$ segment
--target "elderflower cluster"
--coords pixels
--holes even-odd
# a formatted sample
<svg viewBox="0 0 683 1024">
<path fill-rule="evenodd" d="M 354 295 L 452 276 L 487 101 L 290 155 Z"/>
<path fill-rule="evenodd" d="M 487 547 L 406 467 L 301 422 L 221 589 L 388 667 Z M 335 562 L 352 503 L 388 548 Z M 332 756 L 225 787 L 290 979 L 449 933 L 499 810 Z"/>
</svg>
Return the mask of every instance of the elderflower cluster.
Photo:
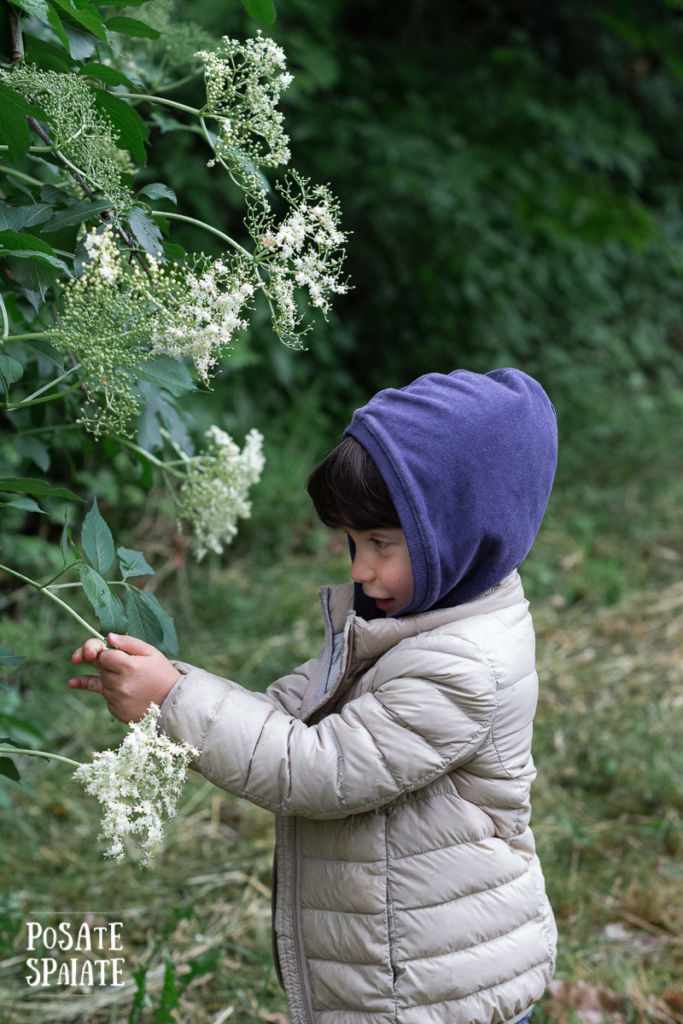
<svg viewBox="0 0 683 1024">
<path fill-rule="evenodd" d="M 159 354 L 193 359 L 199 377 L 207 383 L 220 357 L 233 346 L 235 333 L 248 327 L 244 314 L 254 296 L 254 269 L 248 254 L 215 259 L 197 257 L 192 264 L 163 264 L 149 256 L 145 271 L 135 262 L 127 260 L 115 240 L 112 225 L 88 233 L 83 240 L 86 256 L 80 276 L 67 284 L 60 329 L 53 335 L 57 344 L 77 357 L 87 398 L 79 419 L 97 435 L 106 429 L 125 434 L 140 408 L 140 397 L 136 384 L 142 365 Z"/>
<path fill-rule="evenodd" d="M 3 83 L 24 96 L 44 111 L 51 139 L 55 149 L 60 152 L 83 177 L 94 191 L 111 202 L 113 208 L 122 209 L 132 205 L 132 193 L 121 181 L 126 168 L 122 165 L 117 133 L 110 119 L 96 104 L 96 93 L 83 78 L 75 74 L 40 69 L 30 63 L 0 74 Z"/>
<path fill-rule="evenodd" d="M 252 219 L 250 230 L 257 246 L 256 259 L 268 271 L 269 285 L 265 290 L 274 304 L 273 326 L 277 334 L 285 340 L 296 339 L 301 321 L 295 298 L 296 287 L 307 289 L 312 305 L 327 314 L 330 308 L 332 294 L 346 294 L 349 285 L 341 278 L 346 235 L 340 228 L 340 206 L 326 185 L 311 186 L 306 179 L 293 173 L 292 180 L 298 190 L 296 194 L 291 183 L 282 190 L 291 210 L 278 226 L 272 217 L 261 214 Z"/>
<path fill-rule="evenodd" d="M 200 559 L 210 550 L 221 554 L 225 545 L 229 544 L 237 533 L 237 519 L 250 517 L 251 505 L 248 496 L 250 487 L 259 480 L 265 460 L 262 451 L 263 436 L 254 428 L 248 433 L 242 451 L 227 433 L 213 425 L 205 434 L 208 444 L 204 453 L 188 461 L 186 479 L 177 497 L 177 510 L 179 515 L 191 523 L 194 531 L 194 545 L 196 557 Z"/>
<path fill-rule="evenodd" d="M 271 39 L 259 33 L 243 42 L 225 37 L 214 51 L 199 51 L 196 56 L 204 63 L 207 98 L 206 112 L 219 120 L 219 128 L 215 146 L 216 159 L 222 162 L 251 192 L 263 193 L 263 184 L 258 175 L 258 167 L 276 167 L 290 160 L 289 139 L 284 130 L 284 116 L 277 106 L 283 91 L 290 85 L 293 78 L 286 70 L 286 59 L 283 50 Z"/>
<path fill-rule="evenodd" d="M 106 750 L 93 754 L 93 763 L 80 765 L 73 777 L 82 783 L 87 793 L 96 797 L 103 809 L 100 839 L 109 844 L 104 855 L 122 861 L 125 854 L 124 842 L 128 836 L 136 837 L 143 865 L 148 862 L 156 846 L 162 841 L 164 820 L 174 817 L 190 760 L 199 752 L 188 744 L 177 744 L 156 731 L 160 708 L 153 703 L 140 723 L 133 723 L 117 751 Z"/>
<path fill-rule="evenodd" d="M 164 272 L 153 260 L 152 267 L 158 281 L 163 272 L 170 303 L 162 305 L 157 304 L 153 319 L 151 336 L 152 354 L 163 353 L 179 358 L 187 356 L 193 360 L 199 376 L 204 382 L 208 381 L 219 357 L 232 347 L 234 335 L 237 331 L 247 329 L 248 323 L 242 314 L 249 305 L 255 290 L 250 277 L 251 270 L 245 261 L 235 260 L 229 264 L 220 259 L 213 261 L 205 259 L 194 269 L 175 265 Z"/>
</svg>

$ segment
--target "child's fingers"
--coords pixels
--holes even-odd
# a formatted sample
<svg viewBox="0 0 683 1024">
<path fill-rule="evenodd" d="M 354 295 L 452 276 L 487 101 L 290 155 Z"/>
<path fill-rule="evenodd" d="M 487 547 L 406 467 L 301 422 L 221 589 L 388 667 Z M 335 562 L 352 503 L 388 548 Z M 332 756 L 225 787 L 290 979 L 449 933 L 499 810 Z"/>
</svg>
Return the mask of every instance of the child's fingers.
<svg viewBox="0 0 683 1024">
<path fill-rule="evenodd" d="M 101 693 L 102 691 L 102 679 L 98 676 L 86 675 L 73 677 L 67 681 L 70 688 L 78 689 Z"/>
<path fill-rule="evenodd" d="M 135 637 L 127 635 L 120 635 L 113 633 L 108 633 L 108 640 L 111 647 L 130 655 L 147 656 L 158 654 L 157 648 L 150 644 Z"/>
<path fill-rule="evenodd" d="M 106 644 L 102 641 L 96 638 L 92 638 L 85 641 L 82 647 L 78 648 L 71 656 L 71 660 L 73 664 L 92 663 L 96 661 L 101 651 L 106 650 Z"/>
</svg>

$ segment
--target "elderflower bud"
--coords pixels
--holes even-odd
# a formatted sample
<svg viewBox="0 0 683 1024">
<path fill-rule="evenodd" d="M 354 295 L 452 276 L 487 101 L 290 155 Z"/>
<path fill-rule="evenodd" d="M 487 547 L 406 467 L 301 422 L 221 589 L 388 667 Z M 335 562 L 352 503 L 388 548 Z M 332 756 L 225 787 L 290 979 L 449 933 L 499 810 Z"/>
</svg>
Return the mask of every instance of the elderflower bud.
<svg viewBox="0 0 683 1024">
<path fill-rule="evenodd" d="M 265 460 L 262 451 L 263 438 L 259 431 L 252 429 L 247 435 L 242 452 L 228 433 L 213 425 L 205 434 L 208 441 L 206 452 L 187 462 L 187 477 L 178 496 L 178 514 L 192 524 L 195 537 L 195 553 L 199 560 L 210 550 L 221 554 L 225 545 L 230 543 L 236 534 L 238 519 L 250 517 L 252 504 L 248 499 L 249 488 L 259 480 Z"/>
<path fill-rule="evenodd" d="M 107 750 L 93 753 L 93 763 L 80 765 L 73 777 L 82 783 L 87 793 L 96 797 L 103 807 L 102 825 L 99 838 L 109 844 L 104 855 L 121 861 L 125 854 L 124 841 L 127 836 L 137 836 L 142 864 L 148 863 L 154 848 L 163 840 L 163 821 L 175 815 L 189 763 L 199 752 L 188 744 L 178 744 L 156 731 L 160 708 L 152 703 L 145 717 L 138 723 L 133 723 L 117 752 Z"/>
</svg>

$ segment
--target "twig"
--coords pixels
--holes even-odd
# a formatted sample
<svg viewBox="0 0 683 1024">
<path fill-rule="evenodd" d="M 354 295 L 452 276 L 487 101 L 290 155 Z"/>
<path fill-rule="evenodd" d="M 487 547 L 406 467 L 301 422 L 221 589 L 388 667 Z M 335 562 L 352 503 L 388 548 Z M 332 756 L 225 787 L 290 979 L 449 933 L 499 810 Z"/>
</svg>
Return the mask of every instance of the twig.
<svg viewBox="0 0 683 1024">
<path fill-rule="evenodd" d="M 16 9 L 11 2 L 7 6 L 12 45 L 12 51 L 11 62 L 16 63 L 24 59 L 24 48 L 20 17 Z"/>
</svg>

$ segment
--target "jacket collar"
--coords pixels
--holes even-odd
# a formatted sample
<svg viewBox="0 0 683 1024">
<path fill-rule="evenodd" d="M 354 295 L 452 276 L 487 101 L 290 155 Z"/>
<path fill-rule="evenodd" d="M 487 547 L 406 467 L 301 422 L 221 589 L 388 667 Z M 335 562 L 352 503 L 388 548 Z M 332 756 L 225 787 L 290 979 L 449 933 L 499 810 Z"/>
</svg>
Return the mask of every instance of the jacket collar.
<svg viewBox="0 0 683 1024">
<path fill-rule="evenodd" d="M 354 635 L 354 649 L 358 657 L 371 659 L 378 657 L 404 639 L 462 620 L 497 611 L 525 598 L 519 574 L 516 569 L 498 584 L 477 598 L 463 604 L 401 617 L 392 617 L 367 620 L 360 617 L 353 610 L 354 587 L 352 583 L 321 589 L 321 600 L 328 613 L 333 633 L 352 630 Z"/>
</svg>

